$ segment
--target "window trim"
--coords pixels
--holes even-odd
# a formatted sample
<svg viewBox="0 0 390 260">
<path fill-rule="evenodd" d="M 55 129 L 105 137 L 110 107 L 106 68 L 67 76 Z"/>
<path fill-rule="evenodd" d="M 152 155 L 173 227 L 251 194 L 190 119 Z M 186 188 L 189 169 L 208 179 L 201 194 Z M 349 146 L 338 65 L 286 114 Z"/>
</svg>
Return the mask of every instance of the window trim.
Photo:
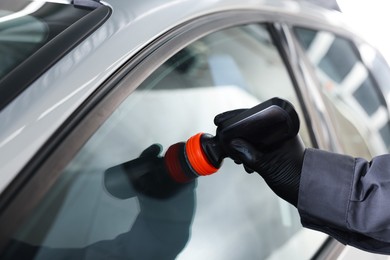
<svg viewBox="0 0 390 260">
<path fill-rule="evenodd" d="M 294 87 L 299 101 L 301 105 L 304 118 L 306 123 L 309 136 L 311 141 L 314 148 L 319 148 L 319 142 L 318 144 L 319 137 L 314 131 L 312 119 L 313 119 L 313 113 L 310 113 L 306 105 L 305 99 L 303 94 L 302 87 L 305 86 L 305 82 L 303 80 L 304 77 L 301 73 L 298 60 L 300 58 L 296 49 L 293 43 L 290 38 L 291 38 L 290 32 L 286 28 L 286 23 L 275 23 L 270 27 L 270 32 L 273 40 L 278 39 L 278 40 L 274 42 L 280 53 Z"/>
<path fill-rule="evenodd" d="M 309 113 L 311 118 L 317 120 L 314 124 L 323 126 L 316 129 L 318 132 L 314 134 L 317 138 L 318 144 L 318 148 L 327 149 L 336 152 L 342 152 L 340 141 L 337 137 L 337 133 L 335 129 L 335 122 L 329 117 L 327 113 L 329 111 L 324 103 L 318 87 L 320 84 L 312 66 L 293 30 L 294 27 L 316 28 L 319 30 L 327 30 L 330 32 L 337 34 L 330 26 L 314 26 L 299 22 L 295 23 L 290 21 L 286 22 L 285 33 L 289 35 L 291 39 L 291 46 L 292 44 L 299 57 L 299 69 L 302 73 L 301 74 L 303 79 L 306 83 L 306 92 L 312 91 L 316 91 L 316 94 L 308 94 L 302 91 L 306 101 L 311 103 L 310 104 L 317 109 L 310 109 Z M 320 100 L 323 104 L 317 104 Z"/>
<path fill-rule="evenodd" d="M 196 18 L 176 27 L 165 33 L 146 46 L 127 62 L 99 87 L 62 125 L 23 169 L 14 180 L 6 189 L 0 197 L 0 254 L 11 238 L 11 234 L 43 197 L 59 177 L 62 170 L 89 138 L 120 104 L 126 98 L 156 69 L 180 49 L 206 35 L 225 28 L 252 23 L 262 23 L 267 25 L 270 31 L 274 30 L 272 23 L 276 22 L 274 14 L 266 13 L 259 11 L 246 11 L 230 11 L 220 12 Z M 276 45 L 283 60 L 300 102 L 302 98 L 299 87 L 287 58 L 287 52 L 284 46 Z M 274 40 L 280 41 L 278 34 L 271 34 Z M 302 111 L 306 114 L 306 108 L 302 102 Z"/>
<path fill-rule="evenodd" d="M 111 14 L 111 9 L 107 6 L 102 5 L 89 13 L 80 19 L 50 41 L 11 71 L 10 73 L 0 80 L 0 111 L 15 98 L 26 89 L 34 81 L 76 46 L 82 41 L 96 30 L 108 19 Z"/>
</svg>

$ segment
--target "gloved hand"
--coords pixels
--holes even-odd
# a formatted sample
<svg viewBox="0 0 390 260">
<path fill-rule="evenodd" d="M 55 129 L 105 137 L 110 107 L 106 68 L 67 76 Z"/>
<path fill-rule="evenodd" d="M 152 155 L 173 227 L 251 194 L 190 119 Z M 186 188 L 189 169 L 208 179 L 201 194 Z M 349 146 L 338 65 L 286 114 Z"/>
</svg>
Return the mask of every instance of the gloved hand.
<svg viewBox="0 0 390 260">
<path fill-rule="evenodd" d="M 305 147 L 299 135 L 274 147 L 263 149 L 262 150 L 242 139 L 233 139 L 229 145 L 228 155 L 237 163 L 243 163 L 245 170 L 249 173 L 255 171 L 261 175 L 272 190 L 280 197 L 295 206 L 297 206 L 298 199 L 300 178 L 304 155 Z M 244 111 L 241 109 L 226 112 L 218 115 L 214 118 L 214 123 L 218 126 L 224 121 Z"/>
</svg>

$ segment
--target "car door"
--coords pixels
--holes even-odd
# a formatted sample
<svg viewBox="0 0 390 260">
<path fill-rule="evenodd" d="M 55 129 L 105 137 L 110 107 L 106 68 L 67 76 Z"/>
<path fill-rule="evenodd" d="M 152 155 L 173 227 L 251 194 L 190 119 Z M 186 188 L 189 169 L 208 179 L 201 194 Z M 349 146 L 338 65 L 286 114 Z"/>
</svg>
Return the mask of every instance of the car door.
<svg viewBox="0 0 390 260">
<path fill-rule="evenodd" d="M 2 254 L 4 258 L 15 259 L 21 256 L 37 259 L 99 258 L 171 259 L 306 259 L 312 256 L 328 237 L 324 234 L 302 228 L 296 209 L 277 197 L 266 185 L 258 174 L 247 174 L 242 167 L 229 159 L 225 160 L 219 172 L 211 176 L 199 178 L 168 198 L 150 197 L 137 190 L 125 198 L 119 198 L 110 194 L 105 177 L 109 168 L 149 154 L 151 145 L 158 144 L 162 149 L 160 155 L 153 151 L 153 156 L 162 156 L 172 144 L 182 141 L 199 132 L 215 134 L 214 116 L 222 112 L 240 108 L 248 108 L 276 96 L 288 100 L 294 105 L 302 120 L 300 134 L 308 147 L 316 146 L 313 130 L 306 121 L 309 117 L 295 78 L 277 32 L 267 13 L 238 11 L 215 14 L 195 19 L 168 32 L 135 56 L 104 84 L 68 121 L 68 126 L 60 131 L 23 171 L 25 183 L 15 182 L 0 217 Z"/>
</svg>

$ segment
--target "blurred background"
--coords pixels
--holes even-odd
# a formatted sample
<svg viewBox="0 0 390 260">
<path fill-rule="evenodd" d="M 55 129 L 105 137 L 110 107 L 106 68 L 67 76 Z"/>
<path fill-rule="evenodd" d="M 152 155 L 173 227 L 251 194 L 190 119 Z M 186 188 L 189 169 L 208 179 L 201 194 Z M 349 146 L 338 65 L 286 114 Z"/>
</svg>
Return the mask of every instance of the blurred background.
<svg viewBox="0 0 390 260">
<path fill-rule="evenodd" d="M 372 44 L 380 50 L 389 63 L 390 59 L 390 40 L 388 27 L 390 19 L 389 12 L 390 2 L 386 0 L 338 0 L 337 2 L 340 9 L 345 15 L 359 33 L 363 36 Z"/>
</svg>

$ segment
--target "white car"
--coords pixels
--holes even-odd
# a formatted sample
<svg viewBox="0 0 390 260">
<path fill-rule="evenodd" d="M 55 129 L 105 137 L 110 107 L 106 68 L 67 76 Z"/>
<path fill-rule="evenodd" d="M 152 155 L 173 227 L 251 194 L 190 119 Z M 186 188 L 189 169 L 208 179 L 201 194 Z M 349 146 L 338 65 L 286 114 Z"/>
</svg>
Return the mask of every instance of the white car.
<svg viewBox="0 0 390 260">
<path fill-rule="evenodd" d="M 280 199 L 269 189 L 258 174 L 247 174 L 242 167 L 226 158 L 218 173 L 197 179 L 185 191 L 167 199 L 152 198 L 139 194 L 122 200 L 113 196 L 105 188 L 104 173 L 111 167 L 137 158 L 150 145 L 157 143 L 163 147 L 162 156 L 172 144 L 182 141 L 199 132 L 215 134 L 214 116 L 224 111 L 251 107 L 273 97 L 279 97 L 290 101 L 298 111 L 301 121 L 300 133 L 306 145 L 367 158 L 387 152 L 390 145 L 390 118 L 387 104 L 390 83 L 389 68 L 379 53 L 349 29 L 338 12 L 325 10 L 291 1 L 231 0 L 145 1 L 95 0 L 53 1 L 6 0 L 0 3 L 0 253 L 4 259 L 307 259 L 377 259 L 381 256 L 346 247 L 325 234 L 302 228 L 297 210 Z"/>
</svg>

